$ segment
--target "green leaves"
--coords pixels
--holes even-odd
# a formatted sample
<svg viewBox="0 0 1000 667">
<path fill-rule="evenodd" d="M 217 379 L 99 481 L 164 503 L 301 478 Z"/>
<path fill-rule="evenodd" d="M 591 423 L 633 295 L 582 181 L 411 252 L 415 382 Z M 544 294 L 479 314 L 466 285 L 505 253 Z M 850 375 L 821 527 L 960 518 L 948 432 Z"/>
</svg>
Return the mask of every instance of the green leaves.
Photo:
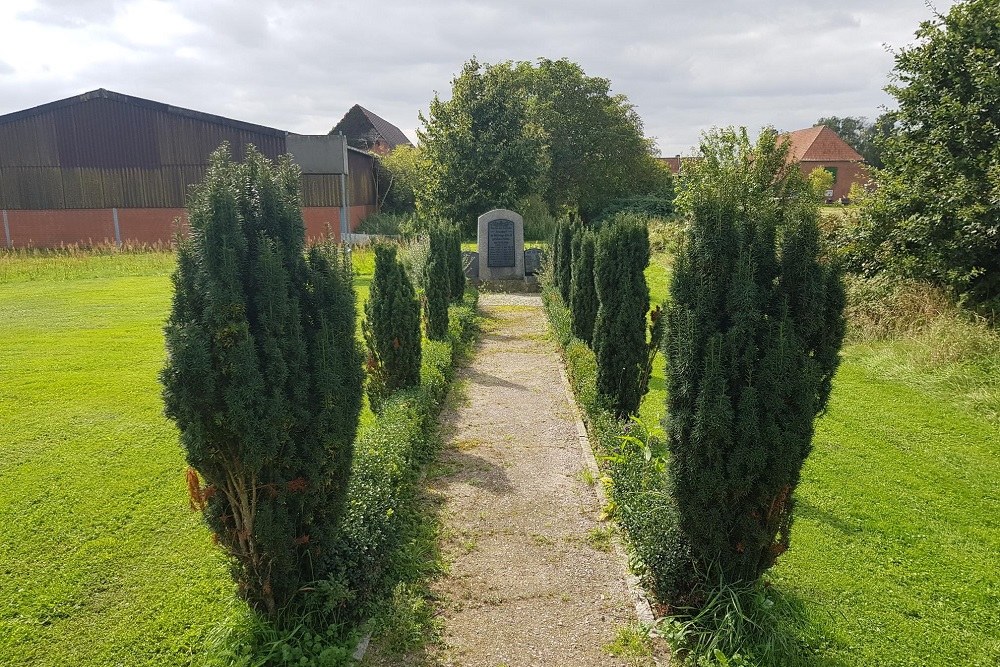
<svg viewBox="0 0 1000 667">
<path fill-rule="evenodd" d="M 875 173 L 877 187 L 866 203 L 849 259 L 853 268 L 869 273 L 883 270 L 948 286 L 974 307 L 988 313 L 1000 309 L 1000 204 L 997 200 L 997 173 L 1000 159 L 1000 6 L 989 0 L 970 0 L 954 5 L 947 15 L 921 25 L 917 34 L 921 41 L 897 53 L 893 84 L 886 89 L 898 100 L 894 130 L 885 143 L 884 169 Z"/>
<path fill-rule="evenodd" d="M 332 247 L 314 247 L 304 254 L 304 227 L 299 209 L 298 172 L 287 158 L 274 165 L 251 146 L 241 164 L 233 162 L 225 146 L 213 154 L 205 181 L 194 189 L 189 205 L 192 235 L 180 245 L 172 312 L 165 330 L 168 361 L 162 373 L 166 414 L 177 423 L 188 461 L 205 483 L 191 491 L 208 500 L 204 517 L 233 560 L 241 591 L 255 605 L 272 616 L 287 603 L 303 582 L 324 577 L 332 568 L 333 546 L 345 499 L 353 445 L 361 404 L 362 361 L 355 339 L 355 306 L 349 257 Z"/>
<path fill-rule="evenodd" d="M 689 562 L 674 561 L 665 579 L 694 587 L 706 573 L 724 583 L 753 582 L 787 548 L 793 492 L 811 445 L 813 421 L 826 404 L 844 333 L 844 295 L 837 270 L 821 260 L 816 204 L 810 185 L 795 165 L 785 161 L 786 146 L 777 143 L 775 133 L 767 131 L 753 144 L 745 131 L 729 129 L 706 135 L 701 146 L 703 158 L 685 170 L 683 206 L 689 217 L 683 248 L 675 264 L 666 316 L 667 400 L 670 489 L 677 506 L 680 528 L 693 556 Z M 692 590 L 681 584 L 666 595 L 684 597 Z"/>
</svg>

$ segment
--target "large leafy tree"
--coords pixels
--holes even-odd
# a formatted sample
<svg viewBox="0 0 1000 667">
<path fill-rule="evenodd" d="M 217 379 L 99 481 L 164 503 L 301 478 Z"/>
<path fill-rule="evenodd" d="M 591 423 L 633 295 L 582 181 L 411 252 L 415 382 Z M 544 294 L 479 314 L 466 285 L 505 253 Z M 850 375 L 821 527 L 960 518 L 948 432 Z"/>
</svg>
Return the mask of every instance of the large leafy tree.
<svg viewBox="0 0 1000 667">
<path fill-rule="evenodd" d="M 885 142 L 884 169 L 876 173 L 877 189 L 862 215 L 859 243 L 862 268 L 873 271 L 886 268 L 948 286 L 973 306 L 995 314 L 1000 308 L 1000 66 L 1000 5 L 994 0 L 970 0 L 954 5 L 947 15 L 922 23 L 917 33 L 918 43 L 897 53 L 893 84 L 886 88 L 898 101 L 893 134 Z"/>
<path fill-rule="evenodd" d="M 251 146 L 242 165 L 233 162 L 225 146 L 213 154 L 205 179 L 193 192 L 189 205 L 191 235 L 179 244 L 172 309 L 165 330 L 168 359 L 162 374 L 166 414 L 177 423 L 188 463 L 191 504 L 201 510 L 219 542 L 233 558 L 240 591 L 255 606 L 275 616 L 307 581 L 324 578 L 336 569 L 334 558 L 338 526 L 343 511 L 362 396 L 361 352 L 355 340 L 355 303 L 349 260 L 334 249 L 314 248 L 305 253 L 304 227 L 299 206 L 298 171 L 287 157 L 275 166 Z"/>
<path fill-rule="evenodd" d="M 419 136 L 428 166 L 428 177 L 417 194 L 417 205 L 422 211 L 461 221 L 468 228 L 478 215 L 495 206 L 514 207 L 519 199 L 536 194 L 544 199 L 553 215 L 567 210 L 580 212 L 585 219 L 593 219 L 617 200 L 649 195 L 673 200 L 672 174 L 653 156 L 652 142 L 643 136 L 642 122 L 625 95 L 612 95 L 608 79 L 586 75 L 580 66 L 566 59 L 484 65 L 472 58 L 453 82 L 452 98 L 445 102 L 435 96 Z"/>
<path fill-rule="evenodd" d="M 674 268 L 667 311 L 667 421 L 670 491 L 676 502 L 682 541 L 670 552 L 676 560 L 659 578 L 660 593 L 675 599 L 684 595 L 707 574 L 713 582 L 754 582 L 789 545 L 795 489 L 811 445 L 814 420 L 826 407 L 845 329 L 843 291 L 838 270 L 821 258 L 817 205 L 804 176 L 786 158 L 787 144 L 778 144 L 774 131 L 765 131 L 754 145 L 744 131 L 725 130 L 704 137 L 701 148 L 703 159 L 686 168 L 683 200 L 690 221 Z"/>
<path fill-rule="evenodd" d="M 644 137 L 642 121 L 625 95 L 612 94 L 609 79 L 587 75 L 579 65 L 566 59 L 539 59 L 536 66 L 523 61 L 517 65 L 518 77 L 529 101 L 530 119 L 542 130 L 547 150 L 547 176 L 542 194 L 553 212 L 566 208 L 578 208 L 585 218 L 593 218 L 617 198 L 664 192 L 672 197 L 671 174 L 661 167 L 651 153 L 652 142 Z"/>
<path fill-rule="evenodd" d="M 434 95 L 427 117 L 419 115 L 424 127 L 417 131 L 428 172 L 422 190 L 417 192 L 417 205 L 421 209 L 458 222 L 464 229 L 472 231 L 479 215 L 494 208 L 513 208 L 520 199 L 534 192 L 543 170 L 543 156 L 541 136 L 536 127 L 529 122 L 527 99 L 509 63 L 482 65 L 474 58 L 463 66 L 461 74 L 452 81 L 452 98 L 445 101 Z"/>
</svg>

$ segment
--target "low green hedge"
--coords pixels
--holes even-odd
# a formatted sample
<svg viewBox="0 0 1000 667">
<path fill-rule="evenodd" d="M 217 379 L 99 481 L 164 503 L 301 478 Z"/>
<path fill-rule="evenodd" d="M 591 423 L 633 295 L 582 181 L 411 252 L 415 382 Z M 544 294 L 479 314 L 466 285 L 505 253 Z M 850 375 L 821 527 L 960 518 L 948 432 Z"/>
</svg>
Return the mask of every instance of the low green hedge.
<svg viewBox="0 0 1000 667">
<path fill-rule="evenodd" d="M 583 410 L 591 440 L 596 446 L 595 454 L 601 466 L 603 483 L 611 503 L 611 512 L 621 527 L 632 550 L 630 564 L 654 593 L 669 591 L 674 583 L 665 579 L 668 573 L 676 570 L 670 564 L 686 555 L 673 552 L 677 540 L 670 538 L 677 529 L 676 511 L 666 489 L 665 444 L 643 424 L 616 420 L 596 389 L 597 364 L 594 353 L 584 342 L 572 336 L 570 329 L 570 313 L 556 289 L 549 285 L 543 288 L 543 302 L 557 340 L 560 344 L 569 380 L 578 404 Z"/>
<path fill-rule="evenodd" d="M 375 603 L 397 583 L 407 542 L 419 528 L 420 520 L 416 500 L 417 484 L 422 466 L 432 458 L 436 450 L 436 419 L 452 380 L 455 359 L 466 350 L 475 337 L 477 292 L 469 288 L 461 302 L 450 307 L 448 339 L 443 341 L 423 340 L 421 386 L 397 392 L 389 398 L 375 421 L 361 432 L 357 441 L 348 493 L 348 505 L 343 525 L 342 562 L 345 568 L 344 575 L 349 589 L 366 614 L 370 612 L 369 603 Z"/>
</svg>

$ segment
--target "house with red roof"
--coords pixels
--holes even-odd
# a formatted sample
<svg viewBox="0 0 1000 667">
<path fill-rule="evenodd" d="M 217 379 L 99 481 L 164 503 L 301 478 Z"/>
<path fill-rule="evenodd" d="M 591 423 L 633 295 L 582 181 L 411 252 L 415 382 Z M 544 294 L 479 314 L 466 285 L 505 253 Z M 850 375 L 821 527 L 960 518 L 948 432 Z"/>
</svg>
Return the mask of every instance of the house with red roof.
<svg viewBox="0 0 1000 667">
<path fill-rule="evenodd" d="M 867 181 L 868 175 L 862 156 L 826 125 L 818 125 L 810 128 L 793 131 L 779 136 L 779 141 L 789 140 L 790 145 L 789 160 L 798 162 L 803 173 L 807 175 L 819 166 L 833 173 L 834 178 L 832 194 L 827 201 L 836 201 L 847 197 L 853 183 Z"/>
</svg>

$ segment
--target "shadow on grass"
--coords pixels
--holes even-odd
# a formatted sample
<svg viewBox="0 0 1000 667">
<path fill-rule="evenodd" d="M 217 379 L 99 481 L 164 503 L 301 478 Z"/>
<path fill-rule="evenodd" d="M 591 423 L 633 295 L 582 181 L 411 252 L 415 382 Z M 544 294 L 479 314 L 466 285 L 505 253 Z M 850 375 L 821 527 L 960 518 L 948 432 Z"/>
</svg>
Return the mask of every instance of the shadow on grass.
<svg viewBox="0 0 1000 667">
<path fill-rule="evenodd" d="M 811 520 L 825 524 L 832 528 L 845 534 L 851 534 L 861 532 L 860 525 L 853 524 L 847 521 L 843 518 L 826 509 L 814 505 L 804 498 L 800 497 L 796 497 L 795 504 L 795 512 L 796 518 Z"/>
</svg>

